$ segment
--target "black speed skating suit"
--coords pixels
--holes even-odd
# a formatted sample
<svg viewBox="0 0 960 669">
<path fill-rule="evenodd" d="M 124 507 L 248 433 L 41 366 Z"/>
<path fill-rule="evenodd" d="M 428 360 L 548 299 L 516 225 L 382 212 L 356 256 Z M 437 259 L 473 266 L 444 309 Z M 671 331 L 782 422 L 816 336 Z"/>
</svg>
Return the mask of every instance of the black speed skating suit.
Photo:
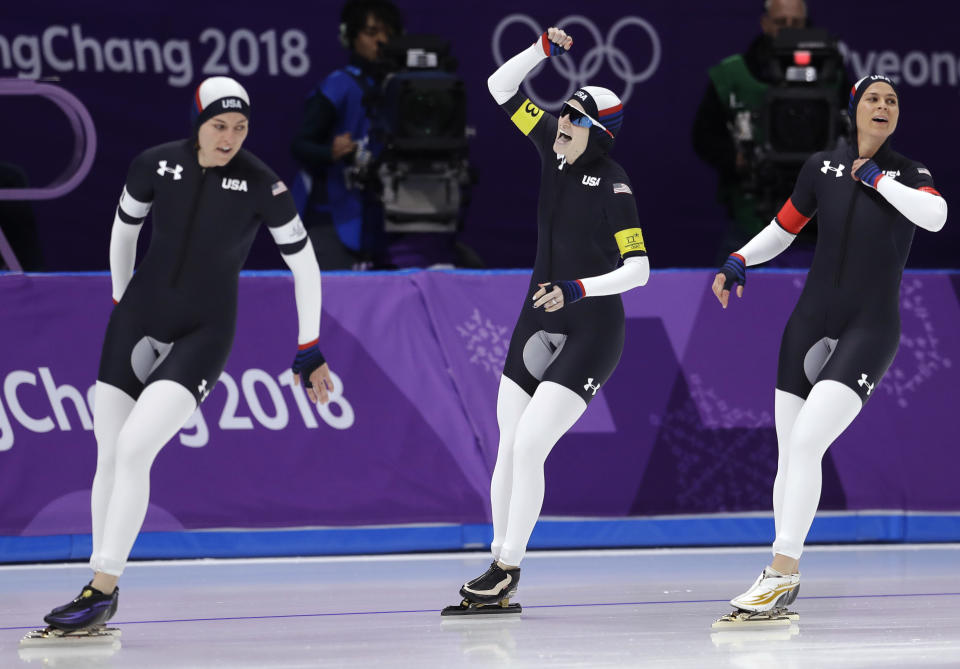
<svg viewBox="0 0 960 669">
<path fill-rule="evenodd" d="M 519 92 L 501 106 L 515 124 L 535 145 L 542 159 L 538 205 L 538 244 L 533 274 L 508 350 L 504 374 L 532 396 L 541 380 L 555 382 L 578 394 L 588 403 L 612 373 L 620 359 L 624 340 L 624 313 L 620 295 L 586 297 L 553 313 L 533 308 L 531 299 L 541 283 L 582 278 L 609 273 L 617 268 L 620 258 L 647 255 L 629 180 L 621 166 L 607 156 L 592 136 L 584 153 L 571 165 L 552 150 L 558 128 L 558 118 L 540 109 Z"/>
<path fill-rule="evenodd" d="M 232 346 L 235 329 L 239 273 L 261 222 L 268 224 L 283 254 L 295 253 L 306 245 L 306 235 L 291 197 L 274 172 L 252 154 L 242 148 L 225 167 L 200 167 L 192 139 L 149 148 L 132 162 L 118 210 L 119 219 L 130 224 L 140 224 L 152 204 L 152 234 L 149 249 L 110 318 L 102 350 L 98 380 L 114 386 L 136 399 L 147 383 L 161 379 L 176 381 L 192 392 L 199 403 L 216 383 Z"/>
<path fill-rule="evenodd" d="M 791 198 L 777 216 L 778 224 L 794 235 L 816 212 L 818 229 L 816 250 L 804 288 L 784 331 L 779 356 L 777 388 L 806 399 L 815 381 L 830 379 L 852 388 L 865 402 L 894 359 L 900 339 L 899 290 L 901 278 L 916 227 L 879 193 L 850 178 L 850 171 L 857 155 L 852 145 L 842 145 L 832 151 L 816 153 L 803 165 Z M 930 172 L 922 165 L 895 152 L 885 143 L 872 159 L 887 176 L 907 186 L 937 194 Z M 822 361 L 826 347 L 818 355 L 816 346 L 824 339 L 837 341 L 818 376 L 816 360 Z"/>
</svg>

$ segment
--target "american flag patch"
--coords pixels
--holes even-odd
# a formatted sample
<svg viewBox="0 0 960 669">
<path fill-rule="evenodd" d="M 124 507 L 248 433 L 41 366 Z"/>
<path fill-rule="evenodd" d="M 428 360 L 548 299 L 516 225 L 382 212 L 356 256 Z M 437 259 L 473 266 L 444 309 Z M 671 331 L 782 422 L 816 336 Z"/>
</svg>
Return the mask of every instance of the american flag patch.
<svg viewBox="0 0 960 669">
<path fill-rule="evenodd" d="M 918 173 L 928 175 L 926 176 L 931 176 L 931 174 L 929 170 L 925 168 L 918 168 Z"/>
<path fill-rule="evenodd" d="M 287 192 L 287 188 L 283 181 L 278 181 L 271 186 L 271 191 L 273 196 L 276 196 L 282 193 Z"/>
<path fill-rule="evenodd" d="M 612 188 L 614 194 L 622 193 L 627 194 L 632 194 L 632 191 L 628 185 L 624 183 L 614 183 Z"/>
</svg>

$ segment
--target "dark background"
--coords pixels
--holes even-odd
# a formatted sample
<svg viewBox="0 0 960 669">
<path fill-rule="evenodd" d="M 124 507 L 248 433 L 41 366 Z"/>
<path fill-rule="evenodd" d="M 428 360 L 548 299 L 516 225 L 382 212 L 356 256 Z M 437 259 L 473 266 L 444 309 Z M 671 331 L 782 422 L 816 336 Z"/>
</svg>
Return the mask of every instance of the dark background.
<svg viewBox="0 0 960 669">
<path fill-rule="evenodd" d="M 653 267 L 711 266 L 726 222 L 715 197 L 716 175 L 693 155 L 690 139 L 691 123 L 707 82 L 706 69 L 727 55 L 743 50 L 758 33 L 762 0 L 726 0 L 722 2 L 611 2 L 586 4 L 569 0 L 524 5 L 498 0 L 454 3 L 438 0 L 399 0 L 409 32 L 433 32 L 450 38 L 468 91 L 468 123 L 476 131 L 470 155 L 479 177 L 462 238 L 492 267 L 524 267 L 532 265 L 535 242 L 535 200 L 538 188 L 536 153 L 506 119 L 486 91 L 486 79 L 496 67 L 492 38 L 499 23 L 511 15 L 525 14 L 541 27 L 560 24 L 576 39 L 571 61 L 579 67 L 596 42 L 588 28 L 568 16 L 588 14 L 603 40 L 622 17 L 640 17 L 656 30 L 661 48 L 659 65 L 648 79 L 635 84 L 626 105 L 625 123 L 613 155 L 631 175 Z M 0 43 L 0 76 L 60 77 L 58 83 L 79 97 L 93 116 L 99 140 L 92 172 L 76 190 L 57 200 L 34 203 L 47 270 L 106 270 L 110 227 L 129 162 L 141 149 L 188 135 L 190 98 L 214 45 L 198 40 L 206 28 L 218 28 L 229 38 L 240 28 L 259 36 L 268 31 L 304 30 L 310 66 L 303 76 L 269 75 L 265 43 L 259 40 L 260 67 L 251 75 L 229 71 L 247 87 L 252 99 L 253 117 L 247 146 L 290 182 L 297 170 L 288 150 L 308 93 L 327 73 L 345 63 L 347 55 L 335 39 L 341 2 L 296 3 L 286 0 L 239 6 L 170 0 L 165 3 L 104 5 L 58 1 L 3 10 L 0 35 L 12 51 L 18 35 L 40 37 L 48 26 L 80 27 L 83 36 L 103 44 L 111 38 L 189 41 L 193 71 L 188 83 L 170 85 L 171 73 L 95 72 L 88 61 L 86 71 L 57 72 L 45 63 L 38 72 L 9 63 Z M 854 54 L 847 65 L 854 80 L 868 71 L 900 76 L 902 113 L 894 148 L 930 167 L 941 193 L 950 201 L 960 169 L 950 154 L 955 140 L 949 132 L 960 111 L 958 88 L 960 51 L 951 25 L 955 4 L 942 0 L 923 3 L 923 11 L 904 11 L 902 2 L 879 0 L 869 4 L 810 0 L 811 21 L 836 33 Z M 66 121 L 52 104 L 35 98 L 0 98 L 0 160 L 23 166 L 35 186 L 47 183 L 65 167 L 73 140 Z M 909 265 L 916 267 L 956 267 L 960 226 L 948 224 L 939 234 L 918 231 Z M 637 73 L 648 67 L 653 51 L 647 33 L 634 25 L 623 28 L 614 42 Z M 501 32 L 500 49 L 506 58 L 532 43 L 535 33 L 517 20 Z M 533 82 L 538 95 L 547 100 L 561 99 L 570 83 L 547 67 Z M 283 266 L 268 234 L 261 232 L 247 266 L 256 269 Z M 605 86 L 622 95 L 626 86 L 606 61 L 588 83 Z M 71 36 L 52 41 L 57 58 L 75 58 Z"/>
</svg>

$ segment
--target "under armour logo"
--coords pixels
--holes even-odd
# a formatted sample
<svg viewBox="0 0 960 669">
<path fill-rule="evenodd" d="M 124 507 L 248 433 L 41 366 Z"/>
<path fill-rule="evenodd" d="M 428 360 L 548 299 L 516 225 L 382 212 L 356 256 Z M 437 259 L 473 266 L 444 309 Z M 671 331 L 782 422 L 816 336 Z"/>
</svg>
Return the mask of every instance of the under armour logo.
<svg viewBox="0 0 960 669">
<path fill-rule="evenodd" d="M 838 163 L 839 166 L 835 168 L 831 166 L 831 162 L 827 160 L 823 161 L 823 166 L 820 171 L 825 174 L 830 170 L 835 172 L 835 178 L 841 178 L 842 174 L 845 167 L 842 163 Z"/>
<path fill-rule="evenodd" d="M 174 180 L 182 180 L 182 175 L 183 167 L 178 164 L 173 168 L 167 167 L 168 161 L 164 160 L 160 160 L 157 172 L 158 175 L 162 176 L 166 173 L 172 173 Z"/>
<path fill-rule="evenodd" d="M 872 384 L 867 381 L 867 373 L 862 373 L 860 378 L 857 382 L 859 386 L 863 387 L 867 387 L 867 395 L 869 396 L 876 384 Z"/>
<path fill-rule="evenodd" d="M 211 390 L 207 388 L 207 380 L 203 379 L 201 383 L 198 387 L 198 393 L 200 397 L 201 402 L 205 400 Z"/>
<path fill-rule="evenodd" d="M 593 385 L 594 378 L 590 377 L 584 385 L 584 390 L 592 390 L 592 395 L 596 395 L 597 391 L 599 390 L 600 386 L 599 384 Z"/>
</svg>

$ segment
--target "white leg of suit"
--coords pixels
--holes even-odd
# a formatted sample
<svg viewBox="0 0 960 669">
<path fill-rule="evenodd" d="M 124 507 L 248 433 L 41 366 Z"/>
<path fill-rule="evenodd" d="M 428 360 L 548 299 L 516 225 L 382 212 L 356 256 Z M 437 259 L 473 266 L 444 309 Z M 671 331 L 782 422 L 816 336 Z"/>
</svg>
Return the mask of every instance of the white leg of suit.
<svg viewBox="0 0 960 669">
<path fill-rule="evenodd" d="M 196 409 L 196 400 L 190 391 L 178 383 L 167 380 L 160 380 L 150 384 L 144 389 L 118 434 L 114 446 L 115 451 L 114 480 L 103 525 L 99 549 L 90 559 L 93 570 L 116 576 L 121 576 L 134 542 L 144 520 L 149 500 L 150 469 L 155 458 L 161 449 L 181 428 Z"/>
<path fill-rule="evenodd" d="M 821 461 L 828 447 L 850 424 L 862 408 L 860 397 L 852 389 L 836 381 L 824 380 L 816 383 L 799 412 L 789 438 L 788 469 L 784 484 L 782 509 L 777 536 L 773 546 L 773 553 L 797 559 L 801 557 L 803 545 L 819 504 L 822 481 Z"/>
<path fill-rule="evenodd" d="M 517 383 L 502 375 L 499 388 L 497 406 L 497 417 L 500 435 L 497 458 L 491 481 L 491 501 L 494 536 L 491 549 L 494 559 L 499 560 L 501 550 L 506 532 L 511 495 L 513 475 L 514 442 L 517 426 L 524 411 L 531 401 L 531 398 Z"/>
<path fill-rule="evenodd" d="M 538 387 L 521 417 L 516 429 L 513 448 L 513 477 L 506 531 L 499 558 L 506 565 L 519 566 L 525 552 L 527 543 L 540 513 L 544 496 L 544 464 L 548 455 L 561 436 L 568 431 L 584 412 L 587 405 L 579 395 L 561 385 L 551 382 L 543 382 Z"/>
<path fill-rule="evenodd" d="M 98 381 L 95 387 L 94 410 L 94 431 L 97 444 L 97 466 L 91 492 L 92 539 L 93 547 L 91 562 L 99 555 L 103 537 L 103 530 L 114 482 L 116 458 L 116 442 L 121 429 L 136 404 L 135 400 L 123 391 L 111 385 Z"/>
<path fill-rule="evenodd" d="M 776 532 L 779 532 L 782 513 L 784 490 L 789 464 L 789 439 L 798 415 L 804 403 L 803 399 L 791 393 L 775 389 L 775 420 L 778 449 L 778 463 L 777 472 L 773 488 L 773 506 Z"/>
</svg>

